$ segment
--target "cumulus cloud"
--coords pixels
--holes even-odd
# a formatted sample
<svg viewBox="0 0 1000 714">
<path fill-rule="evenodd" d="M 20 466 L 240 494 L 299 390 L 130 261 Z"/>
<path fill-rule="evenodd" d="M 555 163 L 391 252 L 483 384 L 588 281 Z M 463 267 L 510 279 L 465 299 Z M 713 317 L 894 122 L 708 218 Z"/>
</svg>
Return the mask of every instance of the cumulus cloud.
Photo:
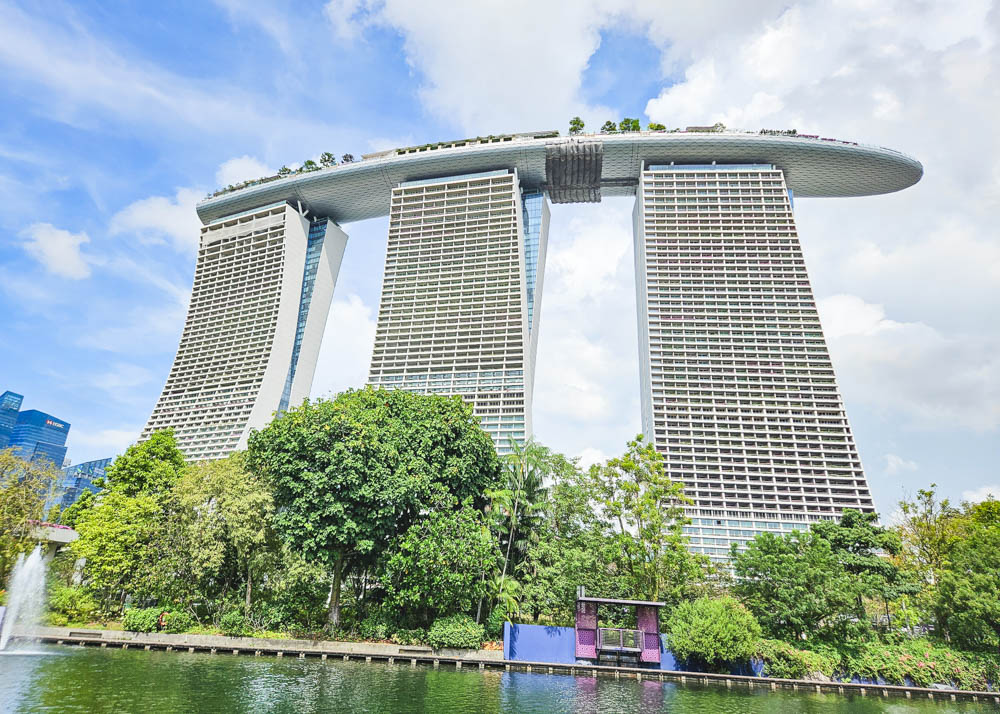
<svg viewBox="0 0 1000 714">
<path fill-rule="evenodd" d="M 108 231 L 112 235 L 130 234 L 147 243 L 155 243 L 169 241 L 176 250 L 190 253 L 197 249 L 200 232 L 200 223 L 195 210 L 195 206 L 204 193 L 192 188 L 178 188 L 174 197 L 154 196 L 136 201 L 122 209 L 112 217 Z"/>
<path fill-rule="evenodd" d="M 837 295 L 820 301 L 818 307 L 827 336 L 832 358 L 844 392 L 881 410 L 898 412 L 910 423 L 924 428 L 990 430 L 1000 427 L 1000 341 L 990 336 L 949 336 L 923 323 L 896 321 L 886 318 L 883 306 L 868 304 L 857 296 Z"/>
<path fill-rule="evenodd" d="M 255 157 L 245 155 L 232 158 L 221 164 L 216 174 L 216 184 L 221 187 L 238 184 L 246 180 L 251 180 L 275 174 L 276 170 L 269 167 Z"/>
<path fill-rule="evenodd" d="M 972 503 L 977 503 L 991 499 L 1000 499 L 1000 485 L 994 484 L 992 485 L 985 485 L 976 489 L 963 491 L 962 496 L 962 500 Z"/>
<path fill-rule="evenodd" d="M 26 252 L 38 261 L 50 272 L 57 276 L 76 280 L 89 277 L 92 271 L 88 259 L 81 251 L 81 245 L 91 242 L 86 233 L 74 233 L 58 228 L 48 223 L 35 223 L 28 227 L 23 234 L 27 239 L 23 245 Z"/>
</svg>

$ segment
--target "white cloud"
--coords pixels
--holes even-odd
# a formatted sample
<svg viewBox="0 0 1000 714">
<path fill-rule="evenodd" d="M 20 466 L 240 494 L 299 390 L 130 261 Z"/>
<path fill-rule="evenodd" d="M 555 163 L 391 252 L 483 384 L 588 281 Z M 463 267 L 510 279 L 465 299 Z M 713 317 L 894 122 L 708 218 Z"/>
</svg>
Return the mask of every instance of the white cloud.
<svg viewBox="0 0 1000 714">
<path fill-rule="evenodd" d="M 818 305 L 833 360 L 843 392 L 859 402 L 867 402 L 881 411 L 893 412 L 910 424 L 921 428 L 991 430 L 1000 427 L 1000 340 L 991 336 L 949 336 L 923 323 L 894 321 L 886 318 L 883 306 L 868 304 L 856 296 L 837 295 L 820 301 Z"/>
<path fill-rule="evenodd" d="M 88 260 L 80 250 L 81 245 L 89 243 L 90 239 L 86 233 L 71 233 L 47 223 L 34 223 L 23 232 L 27 240 L 23 245 L 27 253 L 38 261 L 50 272 L 58 276 L 73 279 L 82 279 L 90 276 L 91 270 Z"/>
<path fill-rule="evenodd" d="M 117 456 L 138 439 L 142 425 L 116 428 L 93 430 L 82 429 L 73 425 L 67 438 L 68 452 L 76 463 L 104 458 Z"/>
<path fill-rule="evenodd" d="M 593 448 L 587 447 L 582 450 L 578 457 L 578 466 L 583 470 L 588 470 L 592 464 L 599 464 L 607 461 L 609 457 L 601 451 Z"/>
<path fill-rule="evenodd" d="M 890 476 L 895 476 L 903 473 L 917 470 L 918 466 L 916 462 L 906 459 L 895 454 L 885 454 L 886 464 L 885 473 Z"/>
<path fill-rule="evenodd" d="M 173 198 L 157 196 L 150 197 L 136 201 L 122 209 L 112 217 L 109 227 L 110 235 L 133 234 L 141 241 L 148 243 L 161 242 L 165 239 L 169 240 L 177 250 L 190 253 L 197 249 L 201 225 L 194 208 L 204 193 L 192 188 L 179 188 Z"/>
<path fill-rule="evenodd" d="M 361 2 L 354 0 L 333 0 L 325 8 L 335 32 L 342 38 L 356 38 L 367 26 L 379 24 L 393 28 L 402 34 L 407 59 L 424 80 L 418 91 L 423 102 L 432 113 L 473 135 L 516 129 L 546 129 L 563 126 L 569 117 L 577 114 L 587 118 L 612 114 L 611 110 L 587 103 L 580 96 L 582 74 L 600 42 L 600 25 L 610 23 L 615 10 L 593 2 L 565 3 L 539 3 L 528 0 L 511 0 L 505 3 L 455 3 L 448 0 Z"/>
<path fill-rule="evenodd" d="M 232 158 L 221 164 L 216 174 L 216 182 L 219 187 L 238 184 L 244 181 L 274 175 L 277 171 L 272 169 L 256 158 L 248 155 Z"/>
<path fill-rule="evenodd" d="M 142 405 L 147 405 L 148 393 L 138 388 L 149 383 L 153 380 L 153 374 L 147 369 L 137 365 L 121 362 L 115 362 L 109 371 L 96 375 L 92 380 L 93 385 L 107 393 L 112 400 L 120 403 Z"/>
<path fill-rule="evenodd" d="M 349 294 L 346 299 L 335 299 L 332 304 L 311 390 L 312 397 L 329 397 L 349 388 L 358 388 L 366 385 L 375 335 L 376 322 L 373 308 L 367 305 L 355 294 Z"/>
<path fill-rule="evenodd" d="M 962 496 L 962 500 L 972 503 L 977 503 L 991 499 L 1000 499 L 1000 485 L 994 484 L 992 485 L 985 485 L 976 489 L 963 491 Z"/>
</svg>

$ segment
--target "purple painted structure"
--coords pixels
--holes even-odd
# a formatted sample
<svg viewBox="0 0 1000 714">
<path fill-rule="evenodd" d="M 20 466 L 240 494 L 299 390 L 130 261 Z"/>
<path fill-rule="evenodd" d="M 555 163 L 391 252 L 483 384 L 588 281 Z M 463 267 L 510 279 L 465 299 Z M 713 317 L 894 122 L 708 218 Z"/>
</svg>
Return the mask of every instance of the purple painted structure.
<svg viewBox="0 0 1000 714">
<path fill-rule="evenodd" d="M 636 607 L 639 659 L 640 663 L 659 665 L 661 661 L 661 644 L 659 630 L 658 609 L 666 604 L 662 602 L 608 599 L 587 597 L 582 586 L 578 590 L 576 605 L 575 640 L 575 654 L 578 659 L 599 660 L 601 648 L 601 639 L 598 624 L 598 611 L 601 604 L 621 606 Z M 608 648 L 621 651 L 624 647 Z"/>
</svg>

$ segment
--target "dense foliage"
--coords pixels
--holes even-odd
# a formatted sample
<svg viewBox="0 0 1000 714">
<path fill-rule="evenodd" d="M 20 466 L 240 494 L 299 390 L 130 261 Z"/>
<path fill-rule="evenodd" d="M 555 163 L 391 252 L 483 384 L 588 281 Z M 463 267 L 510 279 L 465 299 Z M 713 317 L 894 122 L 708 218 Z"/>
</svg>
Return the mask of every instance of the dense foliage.
<svg viewBox="0 0 1000 714">
<path fill-rule="evenodd" d="M 742 604 L 730 597 L 705 598 L 684 602 L 675 608 L 669 618 L 666 629 L 668 645 L 675 656 L 680 660 L 690 659 L 714 669 L 719 669 L 728 663 L 745 661 L 753 655 L 762 631 L 755 618 Z"/>
<path fill-rule="evenodd" d="M 484 493 L 498 484 L 499 464 L 490 437 L 479 427 L 470 407 L 459 399 L 414 394 L 400 390 L 391 391 L 369 388 L 344 392 L 332 401 L 321 400 L 289 410 L 250 438 L 246 459 L 251 470 L 264 476 L 272 486 L 276 507 L 273 521 L 276 530 L 289 546 L 332 572 L 330 623 L 335 628 L 339 623 L 340 589 L 344 577 L 370 569 L 398 535 L 406 531 L 427 505 L 447 494 L 459 502 L 469 499 L 481 507 Z"/>
<path fill-rule="evenodd" d="M 932 487 L 900 505 L 900 522 L 888 529 L 872 515 L 848 510 L 839 518 L 781 533 L 762 533 L 731 553 L 731 571 L 717 569 L 686 546 L 683 486 L 668 479 L 661 457 L 641 435 L 628 443 L 622 455 L 586 469 L 536 443 L 514 444 L 501 460 L 467 405 L 456 399 L 366 388 L 291 409 L 251 437 L 248 451 L 211 463 L 185 464 L 170 432 L 161 432 L 116 459 L 101 490 L 61 514 L 81 536 L 51 562 L 48 623 L 60 625 L 112 620 L 134 629 L 190 630 L 243 634 L 278 632 L 295 636 L 359 637 L 410 644 L 472 648 L 501 635 L 505 620 L 571 626 L 578 585 L 595 596 L 664 601 L 663 626 L 675 655 L 718 670 L 756 657 L 771 677 L 856 676 L 893 682 L 948 683 L 979 689 L 1000 680 L 1000 502 L 955 505 L 937 499 Z M 9 570 L 16 555 L 28 549 L 53 473 L 0 451 L 0 565 Z M 632 611 L 608 607 L 601 610 L 601 626 L 635 627 Z"/>
<path fill-rule="evenodd" d="M 51 465 L 46 463 L 26 462 L 19 458 L 12 449 L 0 450 L 0 583 L 6 583 L 10 573 L 20 554 L 30 552 L 36 543 L 32 537 L 32 521 L 43 520 L 46 495 L 61 474 Z"/>
</svg>

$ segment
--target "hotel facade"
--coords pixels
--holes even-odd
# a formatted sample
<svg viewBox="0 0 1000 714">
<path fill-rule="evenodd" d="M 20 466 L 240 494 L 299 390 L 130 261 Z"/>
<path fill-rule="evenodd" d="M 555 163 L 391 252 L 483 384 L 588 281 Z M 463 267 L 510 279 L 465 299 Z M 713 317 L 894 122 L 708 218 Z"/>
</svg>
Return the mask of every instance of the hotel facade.
<svg viewBox="0 0 1000 714">
<path fill-rule="evenodd" d="M 258 182 L 213 195 L 197 206 L 203 224 L 191 304 L 175 362 L 143 435 L 171 426 L 185 455 L 191 460 L 217 459 L 245 446 L 249 432 L 308 396 L 347 235 L 340 225 L 388 214 L 389 226 L 383 287 L 368 381 L 373 385 L 461 397 L 470 403 L 502 454 L 531 436 L 535 361 L 540 323 L 550 204 L 599 201 L 604 197 L 633 196 L 642 430 L 663 456 L 670 477 L 686 484 L 692 548 L 718 560 L 761 531 L 787 531 L 839 515 L 843 509 L 875 510 L 836 382 L 795 228 L 793 201 L 810 197 L 864 196 L 901 190 L 920 180 L 920 162 L 889 149 L 808 136 L 691 130 L 563 137 L 547 132 L 492 137 L 381 152 L 354 163 Z"/>
</svg>

